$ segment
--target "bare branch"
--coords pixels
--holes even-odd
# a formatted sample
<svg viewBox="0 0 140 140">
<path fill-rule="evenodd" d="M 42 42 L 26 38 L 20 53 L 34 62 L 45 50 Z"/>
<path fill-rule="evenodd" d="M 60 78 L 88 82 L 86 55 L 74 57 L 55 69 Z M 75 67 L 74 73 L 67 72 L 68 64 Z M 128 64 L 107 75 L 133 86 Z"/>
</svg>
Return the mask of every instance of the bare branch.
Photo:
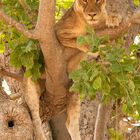
<svg viewBox="0 0 140 140">
<path fill-rule="evenodd" d="M 55 0 L 40 0 L 39 10 L 37 23 L 36 28 L 36 30 L 39 36 L 44 36 L 45 34 L 45 36 L 53 30 L 53 28 L 55 21 Z"/>
<path fill-rule="evenodd" d="M 20 23 L 19 23 L 15 20 L 10 17 L 4 13 L 5 12 L 0 11 L 0 18 L 9 25 L 15 28 L 20 32 L 26 36 L 26 37 L 34 39 L 37 39 L 36 34 L 35 36 L 34 31 L 29 31 L 29 30 L 25 28 L 25 26 Z"/>
<path fill-rule="evenodd" d="M 13 78 L 18 81 L 21 82 L 23 81 L 23 76 L 21 76 L 21 75 L 9 72 L 2 68 L 0 68 L 0 76 L 5 76 Z"/>
</svg>

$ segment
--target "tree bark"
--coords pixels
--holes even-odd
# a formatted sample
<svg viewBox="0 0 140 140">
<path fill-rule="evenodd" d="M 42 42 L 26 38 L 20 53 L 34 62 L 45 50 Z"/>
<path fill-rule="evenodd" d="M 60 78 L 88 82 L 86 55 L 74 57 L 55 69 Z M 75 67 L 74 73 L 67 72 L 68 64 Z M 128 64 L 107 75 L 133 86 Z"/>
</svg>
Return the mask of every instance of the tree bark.
<svg viewBox="0 0 140 140">
<path fill-rule="evenodd" d="M 37 23 L 35 29 L 30 31 L 23 25 L 14 20 L 0 11 L 0 17 L 8 24 L 14 27 L 23 34 L 27 37 L 32 39 L 36 39 L 39 41 L 40 47 L 43 53 L 45 63 L 46 81 L 45 86 L 47 91 L 38 96 L 38 89 L 36 89 L 36 84 L 30 83 L 33 87 L 31 91 L 30 85 L 26 85 L 29 79 L 23 80 L 25 86 L 24 89 L 27 89 L 23 93 L 32 115 L 34 127 L 37 135 L 37 139 L 45 140 L 46 138 L 43 133 L 42 128 L 42 123 L 40 117 L 41 116 L 42 121 L 46 122 L 59 113 L 65 111 L 66 107 L 69 96 L 69 87 L 70 83 L 68 78 L 67 69 L 68 62 L 66 61 L 73 56 L 73 51 L 67 53 L 63 47 L 59 43 L 56 38 L 54 30 L 55 16 L 55 0 L 40 0 L 39 10 Z M 116 28 L 107 28 L 102 31 L 97 31 L 97 34 L 100 36 L 107 34 L 107 33 L 114 38 L 118 37 L 121 33 L 125 33 L 129 29 L 131 25 L 136 23 L 139 24 L 140 22 L 140 11 L 138 11 L 134 14 L 118 27 Z M 101 117 L 107 112 L 104 112 L 106 108 L 100 104 L 99 108 L 99 112 L 97 116 L 100 121 L 97 121 L 96 126 L 97 126 L 95 130 L 96 132 L 100 127 L 103 131 L 101 136 L 100 133 L 95 133 L 95 140 L 99 140 L 103 139 L 105 124 L 106 126 L 105 118 Z M 80 105 L 74 107 L 70 111 L 74 112 L 78 110 L 79 112 Z M 54 125 L 56 130 L 56 125 L 55 125 L 57 118 L 51 121 L 52 126 Z M 80 113 L 78 115 L 72 114 L 68 110 L 67 114 L 70 114 L 72 119 L 72 115 L 78 117 Z M 78 132 L 78 140 L 79 138 L 79 127 L 76 126 L 76 132 Z M 39 108 L 41 106 L 42 111 L 39 117 Z M 72 139 L 75 139 L 75 135 L 72 131 Z M 74 119 L 76 120 L 76 125 L 78 125 L 78 118 Z M 77 51 L 74 51 L 74 54 L 78 55 Z M 58 134 L 56 139 L 60 138 Z M 70 124 L 74 123 L 71 120 Z M 64 128 L 64 121 L 63 123 L 63 130 Z M 125 2 L 122 0 L 123 4 Z M 42 99 L 40 100 L 40 95 Z M 37 130 L 35 127 L 38 127 Z M 39 101 L 40 101 L 40 105 L 39 105 Z M 71 127 L 74 128 L 74 126 Z M 34 96 L 34 101 L 33 99 Z"/>
<path fill-rule="evenodd" d="M 65 110 L 64 112 L 57 115 L 57 116 L 50 120 L 50 124 L 52 131 L 53 139 L 56 140 L 71 140 L 71 138 L 67 130 L 65 125 L 67 116 L 67 114 Z"/>
</svg>

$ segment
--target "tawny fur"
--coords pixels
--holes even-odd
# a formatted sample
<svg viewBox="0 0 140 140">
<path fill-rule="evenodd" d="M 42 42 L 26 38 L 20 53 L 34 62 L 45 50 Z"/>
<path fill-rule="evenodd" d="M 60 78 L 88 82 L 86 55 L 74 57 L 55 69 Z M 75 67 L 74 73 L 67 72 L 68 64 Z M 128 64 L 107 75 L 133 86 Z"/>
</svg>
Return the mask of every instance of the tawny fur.
<svg viewBox="0 0 140 140">
<path fill-rule="evenodd" d="M 92 27 L 95 31 L 98 30 L 102 29 L 102 28 L 118 26 L 121 22 L 122 21 L 122 17 L 116 12 L 109 11 L 109 6 L 106 6 L 106 0 L 101 0 L 97 2 L 97 0 L 89 0 L 86 2 L 83 0 L 75 0 L 74 4 L 73 5 L 65 14 L 60 21 L 56 24 L 55 29 L 57 37 L 61 44 L 65 47 L 69 47 L 76 48 L 84 52 L 86 52 L 88 51 L 88 47 L 86 46 L 78 47 L 76 43 L 76 40 L 78 36 L 86 34 L 86 27 L 88 26 Z M 106 9 L 107 7 L 107 11 Z"/>
<path fill-rule="evenodd" d="M 74 70 L 78 67 L 79 62 L 85 57 L 85 53 L 84 52 L 88 52 L 88 47 L 86 46 L 78 47 L 76 43 L 76 40 L 78 36 L 86 34 L 86 26 L 88 26 L 92 27 L 95 31 L 101 29 L 112 26 L 110 27 L 118 26 L 122 20 L 121 16 L 116 14 L 111 15 L 108 18 L 108 13 L 105 8 L 106 4 L 106 0 L 99 0 L 97 3 L 97 0 L 89 0 L 86 2 L 82 0 L 75 0 L 74 4 L 73 5 L 56 25 L 55 28 L 56 34 L 59 41 L 64 47 L 68 47 L 75 48 L 79 49 L 81 52 L 70 60 L 68 66 L 68 73 Z M 72 138 L 72 140 L 80 140 L 81 138 L 80 139 L 79 123 L 80 101 L 78 96 L 72 96 L 69 103 L 67 107 L 67 120 L 66 125 L 69 132 Z"/>
</svg>

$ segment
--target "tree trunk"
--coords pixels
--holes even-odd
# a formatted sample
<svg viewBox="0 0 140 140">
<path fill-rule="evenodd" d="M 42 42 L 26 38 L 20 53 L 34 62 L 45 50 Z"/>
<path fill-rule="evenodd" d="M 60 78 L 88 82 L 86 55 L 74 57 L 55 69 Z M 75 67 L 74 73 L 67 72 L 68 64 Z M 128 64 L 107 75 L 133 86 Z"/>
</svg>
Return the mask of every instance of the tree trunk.
<svg viewBox="0 0 140 140">
<path fill-rule="evenodd" d="M 1 109 L 2 111 L 3 108 L 9 110 L 9 113 L 12 113 L 13 108 L 14 109 L 17 116 L 16 117 L 11 114 L 9 114 L 9 116 L 8 120 L 5 119 L 7 119 L 1 111 L 1 115 L 1 120 L 3 124 L 4 118 L 8 124 L 9 119 L 11 118 L 11 124 L 15 122 L 12 122 L 12 121 L 16 120 L 17 126 L 11 126 L 13 127 L 18 127 L 18 122 L 21 128 L 23 127 L 23 134 L 22 131 L 20 129 L 18 130 L 18 129 L 13 130 L 13 136 L 12 133 L 7 133 L 7 135 L 3 135 L 3 140 L 17 139 L 17 140 L 25 138 L 26 139 L 32 140 L 33 138 L 34 140 L 36 139 L 33 132 L 33 127 L 32 120 L 30 115 L 29 110 L 22 95 L 23 93 L 23 88 L 22 83 L 12 78 L 5 76 L 4 75 L 3 79 L 6 80 L 11 92 L 11 95 L 8 95 L 4 92 L 2 87 L 0 87 L 2 93 L 0 93 L 0 100 L 2 100 L 0 107 L 1 106 L 2 106 Z M 6 55 L 10 52 L 9 51 L 6 45 L 5 48 L 5 53 L 2 55 L 0 55 L 0 65 L 2 66 L 8 71 L 19 74 L 19 73 L 23 72 L 12 68 L 9 64 L 9 55 Z M 52 138 L 51 129 L 48 122 L 43 122 L 43 124 L 42 126 L 47 139 L 48 140 L 53 140 Z M 24 129 L 24 124 L 27 120 L 28 122 L 27 126 L 28 130 Z M 19 131 L 18 134 L 19 133 L 18 135 L 14 135 L 14 133 L 17 131 Z M 17 120 L 18 117 L 23 118 L 23 120 Z M 3 131 L 3 134 L 6 133 L 4 129 Z M 8 97 L 3 99 L 4 96 L 7 96 Z M 26 118 L 24 114 L 26 114 L 27 118 Z M 0 129 L 0 134 L 2 134 L 2 133 Z M 19 113 L 19 109 L 21 110 Z M 0 128 L 3 129 L 3 127 Z M 21 132 L 21 134 L 20 134 L 20 130 Z M 2 86 L 1 84 L 0 86 Z M 3 96 L 2 94 L 3 92 Z M 13 100 L 10 100 L 11 99 Z M 8 117 L 8 114 L 7 115 Z M 28 137 L 25 137 L 26 136 Z"/>
<path fill-rule="evenodd" d="M 57 115 L 57 116 L 50 120 L 50 124 L 52 132 L 53 138 L 55 140 L 71 140 L 71 138 L 67 130 L 65 125 L 67 116 L 66 111 L 64 112 Z"/>
<path fill-rule="evenodd" d="M 32 31 L 25 30 L 24 26 L 22 26 L 10 18 L 4 15 L 0 11 L 0 16 L 5 19 L 6 23 L 11 24 L 29 38 L 36 39 L 39 41 L 40 47 L 43 53 L 45 64 L 46 84 L 45 82 L 46 92 L 42 93 L 41 97 L 34 92 L 28 93 L 31 90 L 26 90 L 23 93 L 23 85 L 19 86 L 18 82 L 15 86 L 12 82 L 10 85 L 12 92 L 14 92 L 16 88 L 16 93 L 19 92 L 16 87 L 19 87 L 19 89 L 27 100 L 26 101 L 28 107 L 22 106 L 19 105 L 15 107 L 16 103 L 7 99 L 0 105 L 2 110 L 0 113 L 1 121 L 5 120 L 5 117 L 8 121 L 8 124 L 3 124 L 9 127 L 13 127 L 15 119 L 17 118 L 11 115 L 19 115 L 16 121 L 24 125 L 16 131 L 16 129 L 12 131 L 14 133 L 6 133 L 2 127 L 0 131 L 3 140 L 14 139 L 28 139 L 32 140 L 35 134 L 35 128 L 42 128 L 42 123 L 44 121 L 43 128 L 45 135 L 45 139 L 40 132 L 41 129 L 37 129 L 36 134 L 39 133 L 43 138 L 37 138 L 42 140 L 46 139 L 52 139 L 49 126 L 47 122 L 50 120 L 51 127 L 53 131 L 53 138 L 57 140 L 69 140 L 70 138 L 66 130 L 65 125 L 65 119 L 66 121 L 68 130 L 71 136 L 71 140 L 93 140 L 94 136 L 95 122 L 96 116 L 101 118 L 105 110 L 101 110 L 101 112 L 97 114 L 97 108 L 100 103 L 98 99 L 94 101 L 85 100 L 80 103 L 79 97 L 73 98 L 75 96 L 71 96 L 72 100 L 70 99 L 69 94 L 69 90 L 70 82 L 68 78 L 67 69 L 66 53 L 64 47 L 59 44 L 55 35 L 54 28 L 55 6 L 55 0 L 40 0 L 38 19 L 35 29 Z M 107 6 L 106 6 L 108 14 L 112 14 L 115 10 L 115 15 L 119 13 L 124 18 L 128 14 L 130 6 L 128 0 L 123 0 L 117 1 L 107 0 Z M 9 114 L 10 111 L 10 122 L 8 116 L 4 117 L 4 110 L 5 108 Z M 65 111 L 67 107 L 67 118 L 66 120 Z M 103 118 L 100 122 L 107 123 Z M 39 125 L 35 125 L 35 121 L 39 122 Z M 32 100 L 34 96 L 38 99 Z M 11 68 L 9 65 L 8 67 L 11 72 Z M 29 88 L 30 88 L 30 85 L 25 86 Z M 14 110 L 16 110 L 16 114 L 14 114 Z M 99 122 L 97 122 L 97 126 L 99 126 Z M 68 54 L 69 58 L 72 55 Z M 36 120 L 33 121 L 34 116 Z M 13 80 L 9 80 L 10 83 Z M 38 105 L 40 100 L 40 106 Z M 30 110 L 29 114 L 28 106 Z M 40 114 L 38 113 L 40 108 Z M 26 97 L 31 97 L 27 99 Z M 28 81 L 29 79 L 24 80 Z M 113 1 L 113 5 L 111 4 Z M 41 123 L 40 117 L 42 121 Z M 96 134 L 99 135 L 100 133 Z"/>
</svg>

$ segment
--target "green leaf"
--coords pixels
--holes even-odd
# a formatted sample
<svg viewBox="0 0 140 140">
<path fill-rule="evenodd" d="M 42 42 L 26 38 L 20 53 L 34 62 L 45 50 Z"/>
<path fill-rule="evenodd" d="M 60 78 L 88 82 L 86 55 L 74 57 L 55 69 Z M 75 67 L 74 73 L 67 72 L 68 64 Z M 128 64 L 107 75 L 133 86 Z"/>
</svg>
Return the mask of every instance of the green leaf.
<svg viewBox="0 0 140 140">
<path fill-rule="evenodd" d="M 26 53 L 22 55 L 21 54 L 20 60 L 21 58 L 21 62 L 23 66 L 27 67 L 27 69 L 31 69 L 33 67 L 34 63 L 34 57 L 32 53 Z"/>
<path fill-rule="evenodd" d="M 123 133 L 121 133 L 113 128 L 109 128 L 109 130 L 108 130 L 111 137 L 111 139 L 109 140 L 123 140 L 124 138 L 122 134 Z"/>
<path fill-rule="evenodd" d="M 86 44 L 85 39 L 83 36 L 79 36 L 77 39 L 77 45 L 80 46 L 85 45 Z"/>
<path fill-rule="evenodd" d="M 94 68 L 91 75 L 90 80 L 90 81 L 94 81 L 93 80 L 97 75 L 98 77 L 99 72 L 98 69 Z"/>
<path fill-rule="evenodd" d="M 0 53 L 4 53 L 4 44 L 0 44 Z"/>
<path fill-rule="evenodd" d="M 42 65 L 36 62 L 31 70 L 32 76 L 33 81 L 36 81 L 40 78 L 41 74 L 40 70 L 41 66 Z"/>
<path fill-rule="evenodd" d="M 122 104 L 122 111 L 125 112 L 127 111 L 127 104 Z"/>
<path fill-rule="evenodd" d="M 140 1 L 138 0 L 134 0 L 134 4 L 137 6 L 139 6 L 140 5 Z"/>
<path fill-rule="evenodd" d="M 36 48 L 35 44 L 31 39 L 27 44 L 27 45 L 24 49 L 26 53 L 30 52 L 34 50 L 36 50 Z"/>
<path fill-rule="evenodd" d="M 79 92 L 81 89 L 81 84 L 77 82 L 75 82 L 70 88 L 70 92 Z"/>
<path fill-rule="evenodd" d="M 135 75 L 134 80 L 135 87 L 140 88 L 140 75 Z"/>
<path fill-rule="evenodd" d="M 22 49 L 18 46 L 13 50 L 15 51 L 11 52 L 10 57 L 10 64 L 15 67 L 18 68 L 20 68 L 22 66 L 21 59 L 20 58 L 23 53 L 21 50 Z"/>
<path fill-rule="evenodd" d="M 30 77 L 32 75 L 31 70 L 32 69 L 26 69 L 25 74 L 23 74 L 27 77 Z"/>
<path fill-rule="evenodd" d="M 102 90 L 104 91 L 101 91 L 107 95 L 109 95 L 111 90 L 111 88 L 108 82 L 106 80 L 106 83 L 105 81 L 103 85 L 102 83 Z"/>
<path fill-rule="evenodd" d="M 122 72 L 122 66 L 121 65 L 117 63 L 113 63 L 111 66 L 111 71 L 114 73 L 118 73 Z"/>
<path fill-rule="evenodd" d="M 96 89 L 96 90 L 101 88 L 102 84 L 102 80 L 100 76 L 96 78 L 93 83 L 93 88 Z"/>
<path fill-rule="evenodd" d="M 133 81 L 129 79 L 128 87 L 130 88 L 132 93 L 133 93 L 135 89 L 135 85 Z"/>
</svg>

